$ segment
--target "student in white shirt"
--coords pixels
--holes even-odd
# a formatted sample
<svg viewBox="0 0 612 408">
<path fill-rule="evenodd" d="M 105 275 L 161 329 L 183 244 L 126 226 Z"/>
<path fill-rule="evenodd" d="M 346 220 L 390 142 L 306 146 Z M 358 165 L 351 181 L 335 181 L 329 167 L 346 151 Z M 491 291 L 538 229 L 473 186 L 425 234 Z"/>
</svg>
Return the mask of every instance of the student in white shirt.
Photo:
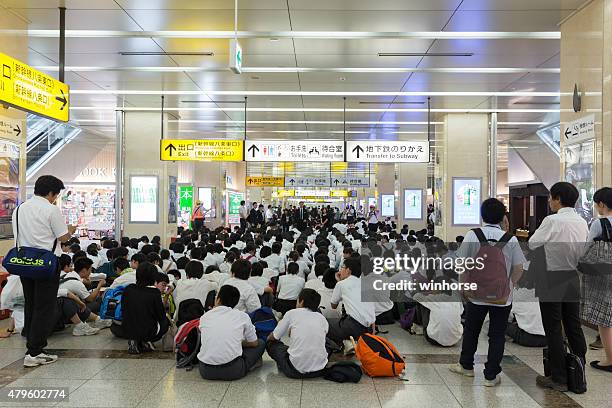
<svg viewBox="0 0 612 408">
<path fill-rule="evenodd" d="M 99 280 L 96 286 L 91 292 L 87 289 L 86 285 L 92 285 L 90 278 L 93 262 L 88 258 L 79 258 L 74 263 L 74 271 L 73 271 L 61 276 L 59 288 L 68 290 L 78 296 L 88 307 L 92 312 L 96 313 L 99 311 L 101 302 L 102 301 L 101 290 L 107 282 L 103 279 Z"/>
<path fill-rule="evenodd" d="M 505 334 L 512 339 L 514 343 L 527 347 L 545 347 L 547 343 L 542 322 L 540 307 L 536 297 L 534 289 L 519 288 L 514 288 L 513 299 L 511 314 L 515 321 L 509 323 Z"/>
<path fill-rule="evenodd" d="M 92 260 L 93 264 L 92 265 L 93 269 L 96 270 L 104 263 L 104 259 L 100 256 L 98 250 L 98 245 L 95 243 L 93 243 L 88 245 L 86 249 L 87 257 Z"/>
<path fill-rule="evenodd" d="M 220 288 L 230 277 L 230 275 L 225 273 L 220 272 L 218 267 L 214 265 L 210 265 L 205 269 L 203 279 L 205 279 L 216 285 L 217 288 Z"/>
<path fill-rule="evenodd" d="M 273 302 L 273 289 L 269 285 L 269 279 L 263 276 L 263 266 L 259 262 L 252 265 L 251 270 L 250 276 L 248 282 L 255 290 L 260 299 L 260 303 L 264 306 L 271 306 Z"/>
<path fill-rule="evenodd" d="M 274 242 L 271 247 L 272 253 L 271 255 L 264 259 L 268 264 L 268 268 L 274 269 L 280 274 L 284 274 L 286 269 L 286 261 L 281 255 L 282 243 Z"/>
<path fill-rule="evenodd" d="M 274 310 L 282 314 L 296 307 L 296 301 L 305 284 L 304 279 L 298 276 L 299 266 L 296 262 L 290 262 L 287 268 L 287 274 L 279 276 L 277 287 L 277 299 L 273 306 Z"/>
<path fill-rule="evenodd" d="M 298 297 L 296 309 L 287 312 L 274 330 L 268 337 L 267 351 L 270 356 L 277 364 L 278 370 L 290 378 L 299 379 L 321 377 L 328 362 L 328 353 L 325 346 L 328 327 L 328 322 L 318 310 L 320 302 L 320 295 L 312 289 L 303 289 Z M 289 335 L 289 346 L 280 341 L 285 335 Z"/>
<path fill-rule="evenodd" d="M 265 349 L 265 344 L 262 340 L 257 338 L 256 330 L 249 317 L 246 313 L 235 309 L 241 296 L 237 288 L 226 284 L 220 289 L 216 299 L 214 308 L 202 316 L 200 320 L 201 346 L 198 356 L 200 373 L 203 379 L 229 381 L 243 378 L 253 369 L 262 364 L 262 356 Z"/>
<path fill-rule="evenodd" d="M 189 299 L 196 299 L 200 301 L 203 307 L 205 307 L 207 297 L 209 292 L 217 290 L 217 285 L 211 282 L 206 279 L 202 279 L 204 272 L 202 264 L 198 261 L 190 261 L 186 267 L 186 271 L 187 279 L 181 279 L 178 281 L 173 293 L 176 307 L 175 318 L 177 318 L 180 307 L 180 303 Z"/>
<path fill-rule="evenodd" d="M 233 276 L 225 282 L 224 285 L 230 285 L 235 287 L 239 290 L 240 298 L 235 308 L 238 310 L 249 313 L 261 308 L 261 302 L 254 288 L 248 283 L 248 279 L 250 276 L 251 264 L 249 261 L 242 259 L 238 259 L 233 263 L 231 271 Z"/>
<path fill-rule="evenodd" d="M 345 355 L 351 353 L 353 348 L 349 338 L 353 337 L 356 342 L 362 334 L 371 331 L 376 319 L 374 304 L 367 302 L 363 302 L 361 298 L 361 260 L 355 256 L 344 260 L 343 264 L 336 276 L 338 282 L 334 289 L 331 300 L 331 305 L 332 309 L 337 309 L 340 302 L 342 302 L 347 314 L 340 319 L 328 319 L 329 327 L 328 338 L 338 345 L 344 344 Z"/>
<path fill-rule="evenodd" d="M 164 249 L 160 251 L 160 257 L 162 261 L 161 268 L 163 273 L 168 273 L 168 271 L 178 269 L 176 263 L 172 260 L 171 255 L 169 250 L 165 249 Z"/>
<path fill-rule="evenodd" d="M 329 268 L 329 264 L 322 262 L 320 262 L 315 265 L 314 269 L 315 279 L 311 279 L 306 282 L 305 287 L 306 288 L 312 289 L 317 291 L 325 286 L 323 282 L 323 276 Z"/>
<path fill-rule="evenodd" d="M 328 268 L 322 277 L 323 287 L 317 289 L 317 291 L 321 297 L 320 304 L 320 311 L 326 319 L 337 319 L 341 318 L 343 306 L 341 301 L 336 309 L 333 309 L 331 305 L 331 300 L 334 289 L 337 283 L 336 276 L 338 270 L 332 268 Z"/>
<path fill-rule="evenodd" d="M 231 272 L 231 266 L 237 257 L 233 251 L 228 251 L 223 262 L 219 265 L 219 270 L 220 272 L 228 275 L 228 278 Z"/>
<path fill-rule="evenodd" d="M 468 297 L 465 307 L 465 321 L 461 355 L 459 363 L 449 368 L 452 372 L 470 377 L 474 377 L 474 355 L 477 349 L 479 336 L 485 319 L 488 314 L 490 323 L 488 333 L 489 340 L 488 357 L 484 371 L 484 386 L 493 387 L 500 384 L 501 363 L 505 345 L 505 333 L 511 308 L 513 286 L 521 278 L 526 260 L 516 238 L 508 236 L 500 226 L 504 220 L 506 209 L 502 202 L 494 198 L 489 198 L 481 204 L 481 217 L 485 224 L 482 228 L 469 231 L 459 249 L 457 254 L 459 258 L 465 258 L 477 260 L 477 256 L 482 244 L 477 234 L 482 234 L 487 241 L 505 241 L 501 248 L 505 262 L 506 284 L 510 294 L 503 304 L 501 298 L 490 303 Z M 482 275 L 488 271 L 478 271 Z"/>
<path fill-rule="evenodd" d="M 547 271 L 539 271 L 536 280 L 536 296 L 539 298 L 543 324 L 547 341 L 551 373 L 551 377 L 539 376 L 535 379 L 539 386 L 560 391 L 567 391 L 567 369 L 565 361 L 564 331 L 572 352 L 584 361 L 587 349 L 584 334 L 581 327 L 580 312 L 580 279 L 576 269 L 578 261 L 584 250 L 584 245 L 588 237 L 588 227 L 586 221 L 577 214 L 574 208 L 580 195 L 575 186 L 566 182 L 559 182 L 550 187 L 549 208 L 556 213 L 545 218 L 540 226 L 529 239 L 529 248 L 533 249 L 544 246 Z"/>
</svg>

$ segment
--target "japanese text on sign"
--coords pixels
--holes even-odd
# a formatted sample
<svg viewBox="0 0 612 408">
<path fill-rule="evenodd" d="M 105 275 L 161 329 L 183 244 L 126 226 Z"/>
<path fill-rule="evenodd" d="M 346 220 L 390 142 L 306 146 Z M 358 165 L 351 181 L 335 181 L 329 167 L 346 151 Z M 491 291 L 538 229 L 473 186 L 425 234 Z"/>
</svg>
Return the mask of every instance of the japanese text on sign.
<svg viewBox="0 0 612 408">
<path fill-rule="evenodd" d="M 290 162 L 331 162 L 344 161 L 344 143 L 341 141 L 300 141 L 278 140 L 256 140 L 245 142 L 246 161 L 261 162 L 281 162 L 285 161 Z"/>
<path fill-rule="evenodd" d="M 175 140 L 165 139 L 161 141 L 160 153 L 162 161 L 243 161 L 243 141 L 239 140 Z"/>
<path fill-rule="evenodd" d="M 429 162 L 429 142 L 425 141 L 347 141 L 346 158 L 346 162 L 380 162 Z"/>
</svg>

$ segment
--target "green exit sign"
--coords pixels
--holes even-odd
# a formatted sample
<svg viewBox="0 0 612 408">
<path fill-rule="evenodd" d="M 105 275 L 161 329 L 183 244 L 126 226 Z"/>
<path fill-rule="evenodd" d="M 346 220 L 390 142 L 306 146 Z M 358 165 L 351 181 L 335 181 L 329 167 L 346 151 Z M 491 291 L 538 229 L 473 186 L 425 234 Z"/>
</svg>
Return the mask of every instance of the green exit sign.
<svg viewBox="0 0 612 408">
<path fill-rule="evenodd" d="M 229 67 L 234 73 L 239 74 L 241 73 L 243 55 L 242 53 L 242 49 L 237 39 L 230 39 L 230 51 L 229 56 L 230 60 L 229 63 Z"/>
</svg>

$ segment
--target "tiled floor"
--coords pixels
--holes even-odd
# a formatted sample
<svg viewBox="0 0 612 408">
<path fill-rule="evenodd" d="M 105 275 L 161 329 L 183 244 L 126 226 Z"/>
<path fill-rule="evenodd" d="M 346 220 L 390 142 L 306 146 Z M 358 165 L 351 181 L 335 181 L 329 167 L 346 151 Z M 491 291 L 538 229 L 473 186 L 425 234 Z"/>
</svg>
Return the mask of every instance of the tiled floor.
<svg viewBox="0 0 612 408">
<path fill-rule="evenodd" d="M 437 348 L 430 345 L 420 336 L 413 336 L 393 325 L 386 335 L 407 358 L 408 382 L 397 379 L 363 377 L 359 384 L 337 384 L 318 379 L 300 381 L 289 379 L 279 374 L 273 362 L 265 354 L 263 366 L 243 379 L 232 383 L 204 381 L 196 371 L 175 370 L 173 356 L 169 353 L 158 353 L 141 358 L 135 358 L 125 353 L 126 342 L 112 337 L 108 329 L 93 337 L 72 337 L 69 332 L 54 335 L 50 340 L 49 349 L 56 349 L 62 357 L 57 363 L 33 369 L 25 369 L 20 365 L 25 343 L 19 335 L 0 341 L 0 386 L 39 387 L 61 386 L 70 388 L 70 401 L 58 404 L 9 404 L 0 402 L 0 406 L 133 407 L 296 407 L 371 408 L 438 407 L 535 408 L 543 406 L 569 408 L 581 405 L 586 408 L 607 408 L 611 406 L 609 388 L 612 383 L 612 375 L 587 368 L 589 391 L 584 395 L 564 394 L 537 389 L 533 377 L 542 371 L 541 349 L 527 349 L 508 342 L 504 364 L 505 369 L 500 386 L 492 389 L 482 386 L 482 356 L 486 354 L 486 337 L 481 338 L 478 350 L 479 358 L 474 379 L 457 376 L 448 371 L 448 365 L 457 359 L 459 347 Z M 589 351 L 588 359 L 603 355 L 601 351 Z M 589 342 L 594 338 L 594 331 L 585 328 Z"/>
</svg>

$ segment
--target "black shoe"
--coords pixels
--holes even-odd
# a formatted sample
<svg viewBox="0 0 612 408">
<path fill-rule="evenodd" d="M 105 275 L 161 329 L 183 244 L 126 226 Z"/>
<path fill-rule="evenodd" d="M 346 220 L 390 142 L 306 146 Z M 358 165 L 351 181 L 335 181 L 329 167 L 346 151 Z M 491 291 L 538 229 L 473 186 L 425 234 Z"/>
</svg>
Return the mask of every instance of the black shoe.
<svg viewBox="0 0 612 408">
<path fill-rule="evenodd" d="M 542 376 L 538 375 L 536 379 L 536 384 L 541 387 L 544 388 L 548 388 L 561 392 L 567 392 L 569 387 L 565 384 L 561 384 L 554 381 L 553 381 L 551 377 Z"/>
<path fill-rule="evenodd" d="M 154 352 L 155 350 L 155 348 L 151 342 L 140 342 L 139 345 L 139 349 L 142 350 L 140 351 L 145 353 Z"/>
<path fill-rule="evenodd" d="M 129 340 L 128 343 L 128 353 L 131 354 L 141 354 L 141 352 L 138 346 L 138 343 L 134 340 Z"/>
<path fill-rule="evenodd" d="M 597 360 L 595 361 L 590 362 L 590 366 L 595 369 L 607 372 L 612 373 L 612 365 L 599 365 L 600 361 Z"/>
</svg>

